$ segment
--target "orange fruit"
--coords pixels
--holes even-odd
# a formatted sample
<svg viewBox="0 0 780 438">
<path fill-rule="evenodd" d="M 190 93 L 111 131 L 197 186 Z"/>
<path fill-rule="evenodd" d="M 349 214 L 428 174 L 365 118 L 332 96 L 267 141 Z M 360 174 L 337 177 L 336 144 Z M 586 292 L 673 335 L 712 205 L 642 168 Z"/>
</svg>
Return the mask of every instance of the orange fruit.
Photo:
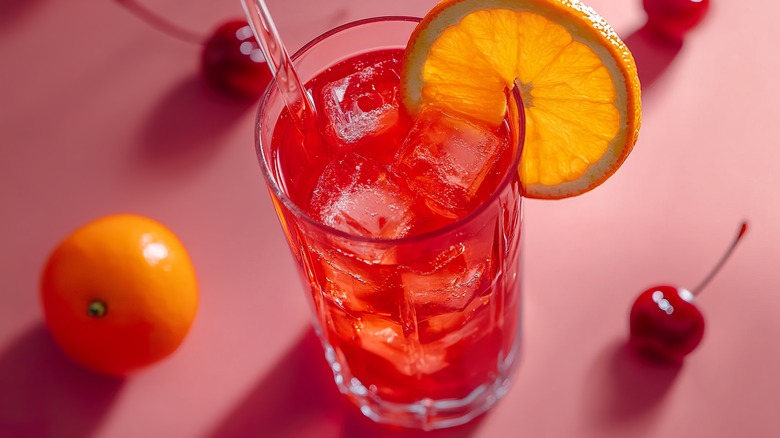
<svg viewBox="0 0 780 438">
<path fill-rule="evenodd" d="M 526 136 L 519 172 L 528 197 L 557 199 L 582 194 L 605 182 L 625 160 L 636 142 L 641 121 L 640 84 L 632 55 L 611 27 L 594 11 L 576 0 L 443 0 L 426 15 L 413 32 L 406 49 L 401 76 L 401 90 L 404 107 L 414 116 L 429 104 L 498 127 L 507 113 L 505 90 L 518 87 L 523 100 L 526 119 Z"/>
<path fill-rule="evenodd" d="M 100 218 L 81 227 L 65 238 L 53 251 L 46 262 L 41 281 L 41 298 L 46 321 L 53 336 L 67 354 L 82 365 L 105 374 L 124 375 L 161 360 L 175 351 L 183 341 L 193 322 L 198 306 L 198 290 L 194 267 L 184 246 L 170 230 L 152 219 L 132 214 L 120 214 Z"/>
</svg>

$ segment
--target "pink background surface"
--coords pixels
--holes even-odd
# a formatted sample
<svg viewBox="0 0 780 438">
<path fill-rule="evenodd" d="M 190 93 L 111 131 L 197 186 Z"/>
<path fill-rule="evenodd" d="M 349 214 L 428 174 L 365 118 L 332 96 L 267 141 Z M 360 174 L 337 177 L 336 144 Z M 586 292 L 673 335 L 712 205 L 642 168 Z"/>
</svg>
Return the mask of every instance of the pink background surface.
<svg viewBox="0 0 780 438">
<path fill-rule="evenodd" d="M 421 434 L 382 430 L 365 420 L 336 393 L 308 324 L 308 309 L 263 182 L 252 146 L 254 106 L 238 104 L 206 88 L 197 74 L 199 47 L 172 39 L 145 24 L 114 1 L 4 0 L 0 5 L 0 407 L 0 436 L 155 437 L 407 437 Z M 606 184 L 584 196 L 560 202 L 530 201 L 526 203 L 524 355 L 514 388 L 497 408 L 471 425 L 431 436 L 442 437 L 772 437 L 779 436 L 780 370 L 780 197 L 780 152 L 774 132 L 780 119 L 777 51 L 780 5 L 762 0 L 714 1 L 710 16 L 679 51 L 659 46 L 638 30 L 645 22 L 640 1 L 590 0 L 633 48 L 644 84 L 644 125 L 637 147 L 620 171 Z M 38 278 L 47 253 L 72 229 L 103 214 L 134 211 L 164 222 L 184 240 L 195 262 L 201 286 L 201 307 L 195 325 L 181 349 L 169 359 L 122 381 L 101 377 L 74 365 L 60 352 L 44 328 L 38 298 Z M 719 257 L 744 217 L 752 228 L 730 262 L 698 301 L 708 323 L 704 341 L 681 367 L 664 367 L 640 361 L 625 349 L 628 310 L 636 295 L 649 286 L 672 282 L 693 288 Z M 270 0 L 268 4 L 291 49 L 334 25 L 377 14 L 422 13 L 436 1 Z M 147 0 L 145 4 L 183 26 L 207 33 L 225 18 L 242 15 L 238 0 Z"/>
</svg>

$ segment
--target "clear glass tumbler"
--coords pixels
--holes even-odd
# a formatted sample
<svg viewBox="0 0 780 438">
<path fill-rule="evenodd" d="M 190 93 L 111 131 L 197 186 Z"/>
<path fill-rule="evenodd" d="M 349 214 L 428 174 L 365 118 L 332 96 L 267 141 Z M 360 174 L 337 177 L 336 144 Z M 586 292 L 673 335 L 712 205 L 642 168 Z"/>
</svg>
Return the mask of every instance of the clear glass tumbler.
<svg viewBox="0 0 780 438">
<path fill-rule="evenodd" d="M 520 159 L 520 146 L 513 151 L 512 162 L 495 192 L 472 212 L 453 223 L 422 235 L 390 240 L 353 236 L 315 221 L 286 195 L 272 144 L 275 125 L 285 105 L 275 87 L 271 87 L 260 103 L 256 125 L 256 149 L 271 197 L 308 292 L 315 326 L 339 390 L 355 403 L 366 416 L 378 422 L 429 430 L 462 424 L 485 412 L 505 394 L 518 358 L 520 342 L 520 254 L 522 211 L 522 190 L 517 171 Z M 419 19 L 408 17 L 380 17 L 343 25 L 318 37 L 292 56 L 297 72 L 304 83 L 333 64 L 357 54 L 388 48 L 403 48 Z M 524 123 L 519 122 L 515 131 L 518 145 L 522 143 Z"/>
</svg>

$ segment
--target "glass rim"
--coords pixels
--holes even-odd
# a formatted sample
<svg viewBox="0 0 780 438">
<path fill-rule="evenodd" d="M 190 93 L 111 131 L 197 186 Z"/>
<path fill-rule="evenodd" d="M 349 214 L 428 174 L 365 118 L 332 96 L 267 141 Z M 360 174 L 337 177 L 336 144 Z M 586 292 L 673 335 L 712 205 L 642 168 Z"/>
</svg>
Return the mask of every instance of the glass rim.
<svg viewBox="0 0 780 438">
<path fill-rule="evenodd" d="M 489 197 L 465 215 L 441 227 L 423 233 L 397 238 L 390 238 L 366 236 L 349 233 L 325 224 L 315 219 L 299 206 L 284 192 L 274 176 L 264 149 L 260 129 L 265 109 L 275 88 L 273 79 L 267 87 L 258 106 L 255 121 L 255 147 L 259 163 L 263 170 L 264 176 L 275 197 L 296 217 L 325 233 L 345 239 L 363 243 L 384 244 L 400 244 L 426 240 L 449 233 L 472 221 L 479 216 L 493 203 L 509 184 L 514 175 L 518 172 L 525 141 L 525 115 L 523 110 L 518 111 L 518 121 L 519 129 L 517 150 L 504 176 Z M 422 18 L 411 16 L 378 16 L 353 21 L 340 25 L 321 34 L 304 45 L 291 56 L 291 60 L 294 62 L 323 40 L 347 30 L 364 25 L 379 22 L 420 22 Z M 517 101 L 519 110 L 523 108 L 522 101 L 518 92 L 512 93 Z M 522 191 L 519 196 L 523 197 Z"/>
</svg>

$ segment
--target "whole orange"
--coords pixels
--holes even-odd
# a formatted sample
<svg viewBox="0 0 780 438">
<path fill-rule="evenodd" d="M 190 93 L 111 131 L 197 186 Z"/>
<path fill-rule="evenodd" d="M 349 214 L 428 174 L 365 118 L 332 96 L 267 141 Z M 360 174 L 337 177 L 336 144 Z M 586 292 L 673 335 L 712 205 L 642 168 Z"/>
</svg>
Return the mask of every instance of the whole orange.
<svg viewBox="0 0 780 438">
<path fill-rule="evenodd" d="M 178 348 L 186 336 L 196 315 L 198 304 L 198 289 L 195 271 L 185 247 L 173 232 L 154 220 L 134 214 L 120 214 L 100 218 L 81 227 L 65 238 L 52 252 L 44 268 L 41 285 L 41 298 L 47 324 L 56 341 L 68 355 L 81 364 L 98 372 L 114 375 L 124 375 L 165 358 Z"/>
</svg>

